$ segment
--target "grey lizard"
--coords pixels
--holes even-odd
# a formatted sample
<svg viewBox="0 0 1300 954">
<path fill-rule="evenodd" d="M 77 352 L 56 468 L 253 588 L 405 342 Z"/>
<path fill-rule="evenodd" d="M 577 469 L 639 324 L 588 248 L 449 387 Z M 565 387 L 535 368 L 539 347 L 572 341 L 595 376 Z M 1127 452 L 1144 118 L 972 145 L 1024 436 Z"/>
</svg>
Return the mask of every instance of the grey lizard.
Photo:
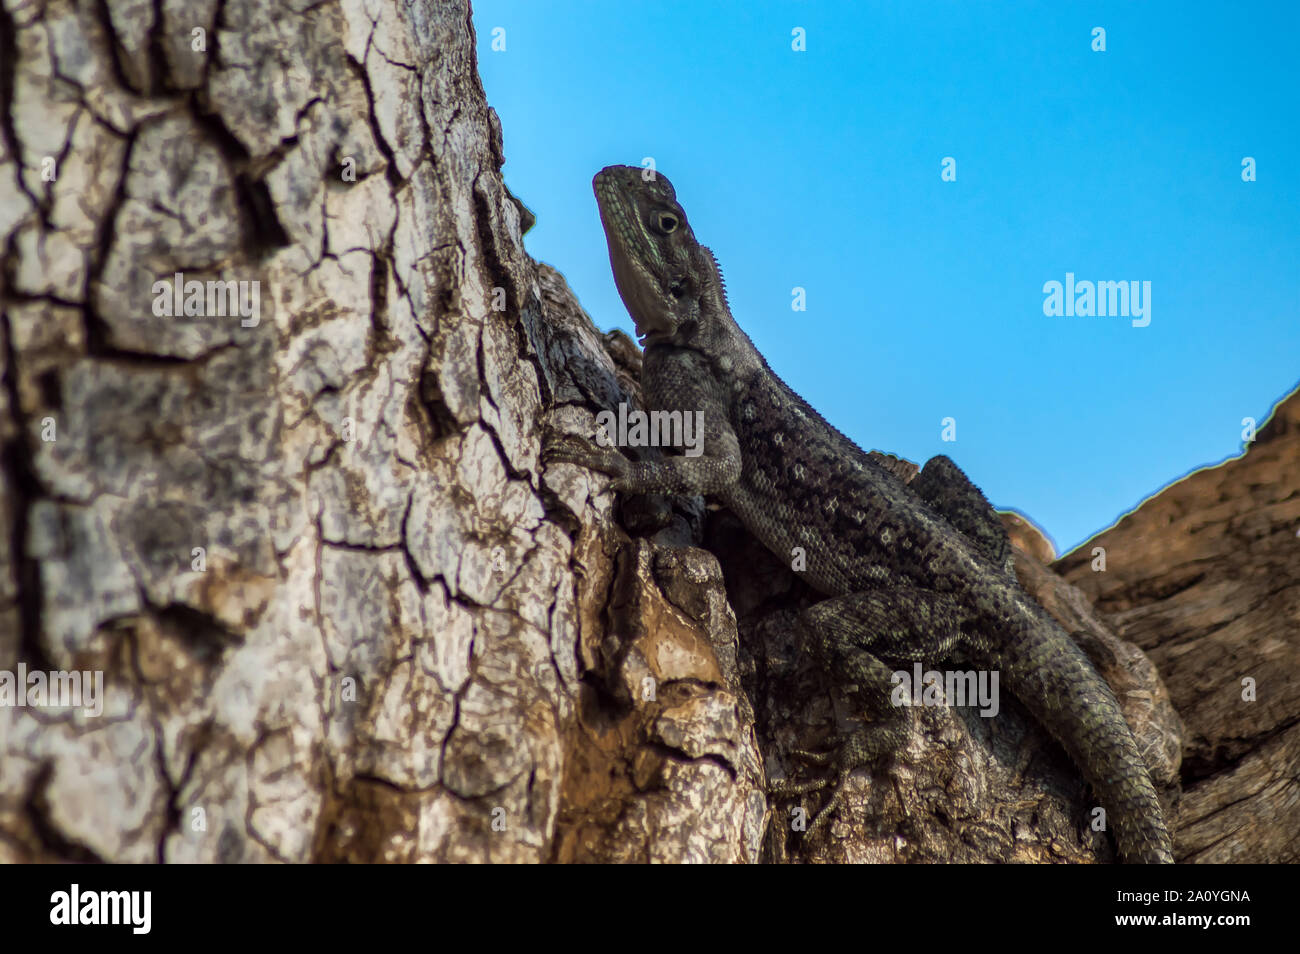
<svg viewBox="0 0 1300 954">
<path fill-rule="evenodd" d="M 1144 762 L 1110 688 L 1078 646 L 1016 582 L 1006 533 L 981 491 L 945 456 L 933 457 L 910 484 L 898 479 L 884 456 L 866 452 L 828 423 L 774 373 L 732 317 L 717 260 L 695 237 L 666 177 L 637 167 L 611 166 L 597 174 L 593 182 L 616 284 L 644 346 L 643 397 L 646 408 L 704 413 L 703 454 L 633 462 L 614 449 L 561 438 L 550 441 L 547 460 L 577 463 L 613 476 L 612 488 L 619 492 L 710 496 L 729 508 L 765 546 L 786 561 L 798 547 L 807 557 L 803 576 L 824 598 L 796 618 L 797 639 L 872 717 L 869 726 L 842 739 L 829 757 L 839 783 L 853 770 L 890 752 L 902 738 L 902 713 L 889 703 L 890 673 L 918 661 L 960 660 L 998 673 L 1005 684 L 1066 749 L 1105 804 L 1124 861 L 1168 864 L 1174 858 L 1161 807 Z M 835 784 L 826 779 L 772 786 L 774 794 L 798 794 Z M 817 821 L 838 803 L 837 785 Z"/>
</svg>

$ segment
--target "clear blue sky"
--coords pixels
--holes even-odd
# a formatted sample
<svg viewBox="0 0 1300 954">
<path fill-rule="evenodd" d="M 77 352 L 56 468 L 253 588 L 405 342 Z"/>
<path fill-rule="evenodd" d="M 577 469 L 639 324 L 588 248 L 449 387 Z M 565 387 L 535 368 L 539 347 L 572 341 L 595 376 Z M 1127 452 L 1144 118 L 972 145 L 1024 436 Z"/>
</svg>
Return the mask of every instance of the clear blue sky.
<svg viewBox="0 0 1300 954">
<path fill-rule="evenodd" d="M 1263 421 L 1275 401 L 1300 381 L 1300 3 L 1108 3 L 592 2 L 476 0 L 474 10 L 481 76 L 504 127 L 506 183 L 538 215 L 526 248 L 562 272 L 599 328 L 632 327 L 613 284 L 590 179 L 604 165 L 654 163 L 673 183 L 697 235 L 720 259 L 736 319 L 784 380 L 857 443 L 921 461 L 946 452 L 1002 507 L 1020 510 L 1044 528 L 1064 553 L 1182 474 L 1239 453 L 1243 417 Z M 1121 318 L 1045 317 L 1043 284 L 1069 272 L 1078 280 L 1151 281 L 1151 323 L 1142 329 Z M 807 52 L 791 51 L 792 28 L 806 29 Z M 1257 182 L 1242 182 L 1242 158 L 1255 157 Z M 790 309 L 794 286 L 807 289 L 807 311 Z M 956 418 L 956 443 L 941 440 L 943 418 Z M 941 181 L 941 160 L 956 159 L 956 182 Z M 1096 26 L 1106 29 L 1106 52 L 1091 50 Z M 505 51 L 491 50 L 496 27 L 504 28 Z"/>
</svg>

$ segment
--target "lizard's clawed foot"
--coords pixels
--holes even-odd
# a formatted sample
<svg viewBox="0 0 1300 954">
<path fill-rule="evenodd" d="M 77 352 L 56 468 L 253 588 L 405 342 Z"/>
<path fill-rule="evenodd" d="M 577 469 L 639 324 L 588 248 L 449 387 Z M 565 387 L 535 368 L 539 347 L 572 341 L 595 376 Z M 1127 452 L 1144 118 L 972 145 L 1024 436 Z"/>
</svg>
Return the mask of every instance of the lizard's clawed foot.
<svg viewBox="0 0 1300 954">
<path fill-rule="evenodd" d="M 767 790 L 769 795 L 776 798 L 790 798 L 830 789 L 830 794 L 814 816 L 803 837 L 811 837 L 822 829 L 843 803 L 843 792 L 846 781 L 857 768 L 877 763 L 893 751 L 901 742 L 900 728 L 896 721 L 888 720 L 857 731 L 846 737 L 832 750 L 824 752 L 792 750 L 790 755 L 819 767 L 830 768 L 830 772 L 825 776 L 804 781 L 784 779 L 770 783 Z"/>
<path fill-rule="evenodd" d="M 548 431 L 544 438 L 543 461 L 547 463 L 573 463 L 618 479 L 626 476 L 631 467 L 628 459 L 615 448 L 599 446 L 579 436 L 556 431 Z"/>
<path fill-rule="evenodd" d="M 853 769 L 839 769 L 833 777 L 823 777 L 801 782 L 781 779 L 768 785 L 768 795 L 779 798 L 788 798 L 830 789 L 831 793 L 824 803 L 816 812 L 804 833 L 806 839 L 819 833 L 839 808 L 843 800 L 843 787 Z M 816 761 L 820 764 L 831 764 L 834 760 L 834 753 L 814 753 L 797 750 L 790 754 Z"/>
<path fill-rule="evenodd" d="M 773 797 L 784 799 L 831 789 L 831 794 L 817 811 L 804 833 L 805 838 L 812 837 L 822 829 L 841 804 L 843 786 L 853 768 L 839 767 L 833 776 L 825 776 L 802 781 L 787 779 L 777 780 L 768 785 L 768 794 Z M 818 752 L 807 750 L 791 750 L 790 755 L 818 767 L 838 766 L 842 749 L 837 748 L 827 752 Z"/>
</svg>

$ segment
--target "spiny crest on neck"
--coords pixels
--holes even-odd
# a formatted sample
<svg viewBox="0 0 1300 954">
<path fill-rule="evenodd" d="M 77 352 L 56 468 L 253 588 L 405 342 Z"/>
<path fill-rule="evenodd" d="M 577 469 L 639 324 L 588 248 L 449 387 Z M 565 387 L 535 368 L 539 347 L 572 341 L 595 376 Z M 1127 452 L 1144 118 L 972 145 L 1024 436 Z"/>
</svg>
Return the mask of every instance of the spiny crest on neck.
<svg viewBox="0 0 1300 954">
<path fill-rule="evenodd" d="M 716 277 L 723 304 L 729 309 L 729 302 L 726 289 L 724 276 L 720 266 L 712 250 L 706 246 L 700 246 L 707 255 L 712 264 L 714 273 Z"/>
</svg>

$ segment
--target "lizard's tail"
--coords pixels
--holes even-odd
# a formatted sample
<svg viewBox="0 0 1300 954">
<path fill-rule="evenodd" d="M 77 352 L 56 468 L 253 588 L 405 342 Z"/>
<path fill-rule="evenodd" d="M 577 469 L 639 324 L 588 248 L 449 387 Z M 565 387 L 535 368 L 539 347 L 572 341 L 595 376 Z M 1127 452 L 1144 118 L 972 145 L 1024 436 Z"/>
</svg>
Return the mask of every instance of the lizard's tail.
<svg viewBox="0 0 1300 954">
<path fill-rule="evenodd" d="M 1004 673 L 1008 686 L 1065 748 L 1100 797 L 1108 813 L 1122 859 L 1127 863 L 1173 863 L 1172 847 L 1160 803 L 1145 764 L 1113 692 L 1078 645 L 1042 612 L 1038 625 L 1031 626 L 1005 660 Z"/>
</svg>

